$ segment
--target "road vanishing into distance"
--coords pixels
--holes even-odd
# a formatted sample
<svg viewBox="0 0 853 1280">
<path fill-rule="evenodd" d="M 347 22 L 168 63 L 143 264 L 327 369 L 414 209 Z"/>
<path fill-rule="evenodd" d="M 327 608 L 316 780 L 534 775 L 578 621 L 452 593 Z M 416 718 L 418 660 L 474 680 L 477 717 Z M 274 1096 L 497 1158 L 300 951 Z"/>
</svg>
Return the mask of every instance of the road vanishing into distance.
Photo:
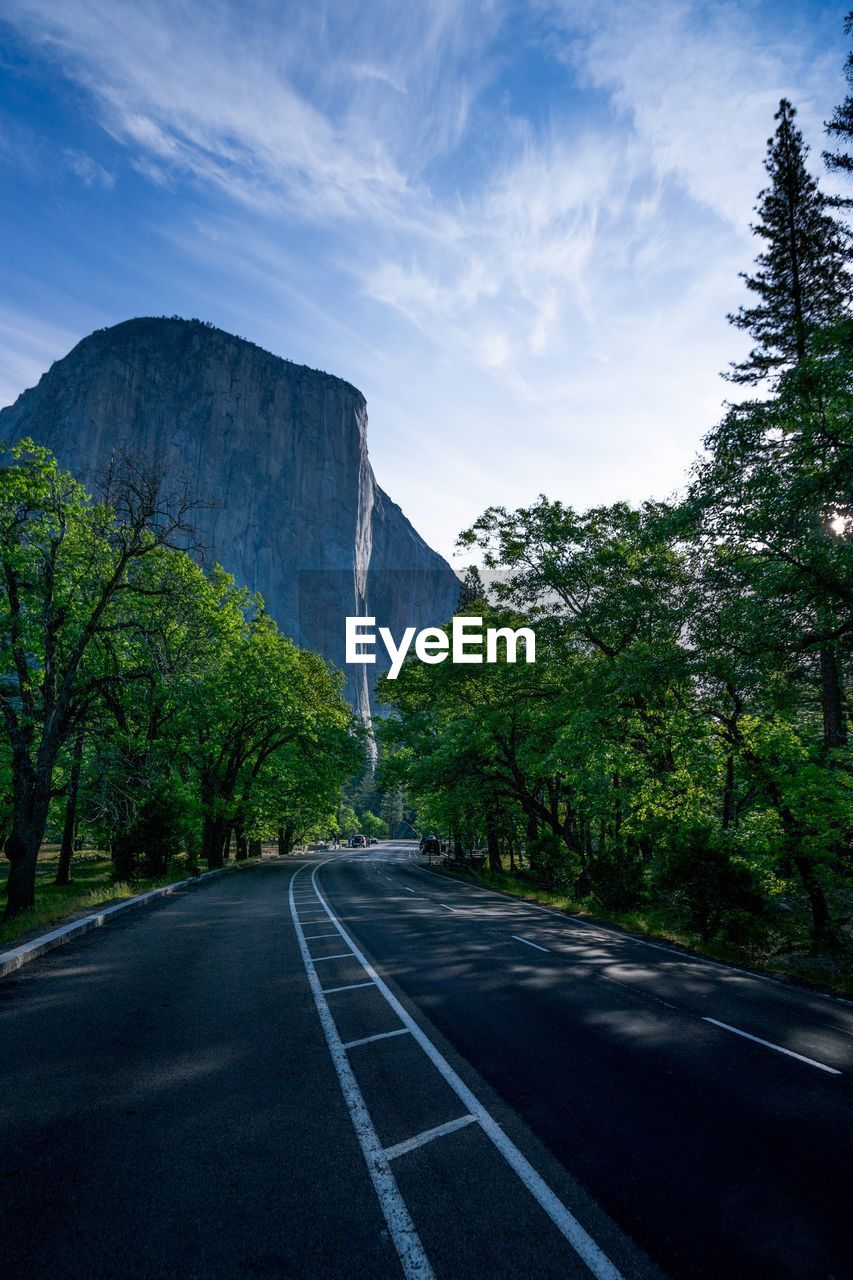
<svg viewBox="0 0 853 1280">
<path fill-rule="evenodd" d="M 376 1278 L 640 1278 L 845 1280 L 853 1275 L 853 1107 L 853 1005 L 684 955 L 671 949 L 437 875 L 419 864 L 414 844 L 385 844 L 377 850 L 268 860 L 139 909 L 0 980 L 0 1274 L 7 1280 L 126 1280 L 265 1277 Z"/>
</svg>

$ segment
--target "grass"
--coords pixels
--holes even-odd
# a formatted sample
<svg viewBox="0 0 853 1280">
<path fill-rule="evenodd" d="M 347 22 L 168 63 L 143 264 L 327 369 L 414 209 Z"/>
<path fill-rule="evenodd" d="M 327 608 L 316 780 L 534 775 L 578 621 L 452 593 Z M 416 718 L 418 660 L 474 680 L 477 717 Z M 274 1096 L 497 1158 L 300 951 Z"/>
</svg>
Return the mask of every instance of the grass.
<svg viewBox="0 0 853 1280">
<path fill-rule="evenodd" d="M 511 895 L 574 915 L 683 948 L 691 953 L 785 979 L 853 999 L 853 947 L 849 943 L 832 950 L 815 950 L 808 940 L 806 929 L 771 931 L 766 941 L 742 946 L 718 939 L 704 940 L 664 904 L 652 904 L 626 911 L 605 910 L 594 898 L 576 898 L 563 891 L 550 892 L 537 886 L 529 874 L 508 871 L 494 873 L 484 868 L 478 872 L 444 871 L 449 875 L 470 880 Z"/>
<path fill-rule="evenodd" d="M 39 859 L 36 893 L 36 905 L 9 921 L 0 921 L 0 950 L 44 932 L 69 917 L 87 914 L 100 906 L 182 878 L 186 875 L 186 868 L 181 864 L 174 867 L 172 875 L 160 880 L 144 880 L 116 883 L 112 877 L 112 864 L 110 858 L 93 851 L 85 852 L 75 858 L 72 864 L 72 883 L 66 887 L 53 884 L 57 861 L 55 855 L 43 851 Z"/>
</svg>

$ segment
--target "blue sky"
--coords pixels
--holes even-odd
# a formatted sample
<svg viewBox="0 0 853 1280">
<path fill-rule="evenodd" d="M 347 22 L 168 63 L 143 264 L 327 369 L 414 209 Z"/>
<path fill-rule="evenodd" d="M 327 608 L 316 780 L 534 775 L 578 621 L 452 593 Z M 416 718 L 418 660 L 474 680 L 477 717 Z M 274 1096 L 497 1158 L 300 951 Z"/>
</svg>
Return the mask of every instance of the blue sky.
<svg viewBox="0 0 853 1280">
<path fill-rule="evenodd" d="M 669 494 L 678 487 L 730 388 L 717 375 L 749 342 L 724 320 L 743 298 L 737 272 L 749 267 L 757 249 L 748 228 L 778 98 L 792 97 L 818 172 L 824 121 L 844 95 L 844 3 L 662 0 L 360 0 L 6 0 L 0 31 L 0 404 L 8 403 L 90 330 L 141 314 L 198 315 L 286 357 L 348 378 L 368 397 L 370 453 L 379 481 L 436 548 L 451 555 L 455 535 L 489 504 L 523 505 L 543 491 L 579 506 Z"/>
</svg>

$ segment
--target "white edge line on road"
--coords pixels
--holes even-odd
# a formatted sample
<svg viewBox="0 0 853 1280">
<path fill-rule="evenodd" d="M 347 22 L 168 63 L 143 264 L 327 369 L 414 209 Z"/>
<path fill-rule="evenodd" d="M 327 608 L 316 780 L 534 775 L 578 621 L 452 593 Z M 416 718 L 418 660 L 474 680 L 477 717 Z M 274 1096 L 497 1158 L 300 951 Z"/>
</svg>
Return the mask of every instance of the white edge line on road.
<svg viewBox="0 0 853 1280">
<path fill-rule="evenodd" d="M 449 1134 L 476 1122 L 476 1118 L 472 1115 L 466 1115 L 430 1129 L 385 1149 L 385 1155 L 389 1160 L 393 1160 L 418 1148 L 438 1138 Z"/>
<path fill-rule="evenodd" d="M 511 935 L 511 937 L 518 941 L 523 943 L 528 946 L 547 953 L 550 953 L 550 949 L 542 946 L 518 935 Z"/>
<path fill-rule="evenodd" d="M 378 988 L 430 1060 L 461 1100 L 467 1112 L 474 1116 L 502 1156 L 592 1273 L 599 1280 L 624 1280 L 619 1271 L 493 1118 L 425 1034 L 371 965 L 331 910 L 317 883 L 317 872 L 328 863 L 320 862 L 312 871 L 312 883 L 330 919 Z"/>
<path fill-rule="evenodd" d="M 405 1027 L 360 1038 L 344 1043 L 343 1047 L 347 1050 L 355 1047 L 404 1035 L 410 1034 L 409 1029 Z"/>
<path fill-rule="evenodd" d="M 291 878 L 289 889 L 291 915 L 306 973 L 330 1053 L 363 1155 L 384 1216 L 407 1280 L 434 1280 L 434 1274 L 399 1189 L 371 1119 L 319 981 L 303 933 L 293 898 L 293 883 L 301 869 Z"/>
<path fill-rule="evenodd" d="M 798 1060 L 830 1074 L 841 1075 L 841 1071 L 784 1047 L 756 1036 L 730 1025 L 710 1017 L 703 1017 L 702 1020 L 775 1051 Z"/>
</svg>

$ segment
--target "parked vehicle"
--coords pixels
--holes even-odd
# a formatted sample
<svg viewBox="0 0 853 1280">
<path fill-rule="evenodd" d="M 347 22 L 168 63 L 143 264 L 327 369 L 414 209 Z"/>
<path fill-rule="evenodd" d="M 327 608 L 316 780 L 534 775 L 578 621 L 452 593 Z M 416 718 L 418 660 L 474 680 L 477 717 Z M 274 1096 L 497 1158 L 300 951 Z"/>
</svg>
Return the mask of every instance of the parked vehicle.
<svg viewBox="0 0 853 1280">
<path fill-rule="evenodd" d="M 360 834 L 356 834 L 351 837 L 349 843 L 351 848 L 359 848 L 366 847 L 367 841 L 364 835 Z"/>
</svg>

